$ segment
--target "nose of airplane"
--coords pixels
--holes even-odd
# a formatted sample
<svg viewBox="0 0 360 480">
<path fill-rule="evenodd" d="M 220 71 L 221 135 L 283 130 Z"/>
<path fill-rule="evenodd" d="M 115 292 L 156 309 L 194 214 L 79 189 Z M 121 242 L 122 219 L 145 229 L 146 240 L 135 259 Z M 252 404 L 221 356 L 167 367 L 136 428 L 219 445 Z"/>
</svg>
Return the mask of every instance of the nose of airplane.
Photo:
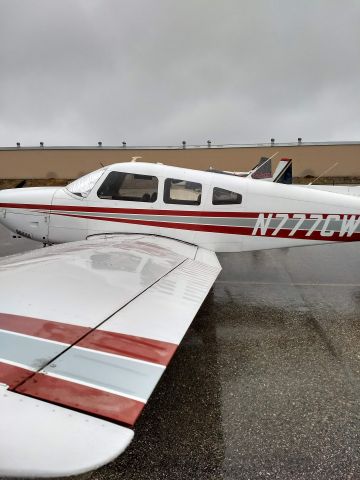
<svg viewBox="0 0 360 480">
<path fill-rule="evenodd" d="M 52 199 L 55 193 L 58 189 L 58 187 L 34 187 L 30 188 L 17 188 L 0 190 L 0 208 L 11 208 L 8 204 L 12 204 L 13 207 L 16 204 L 28 204 L 29 206 L 38 204 L 45 206 L 51 206 Z"/>
<path fill-rule="evenodd" d="M 6 227 L 17 234 L 22 236 L 46 243 L 48 239 L 49 221 L 49 216 L 53 197 L 57 189 L 52 187 L 43 187 L 39 188 L 9 189 L 0 191 L 0 222 Z"/>
</svg>

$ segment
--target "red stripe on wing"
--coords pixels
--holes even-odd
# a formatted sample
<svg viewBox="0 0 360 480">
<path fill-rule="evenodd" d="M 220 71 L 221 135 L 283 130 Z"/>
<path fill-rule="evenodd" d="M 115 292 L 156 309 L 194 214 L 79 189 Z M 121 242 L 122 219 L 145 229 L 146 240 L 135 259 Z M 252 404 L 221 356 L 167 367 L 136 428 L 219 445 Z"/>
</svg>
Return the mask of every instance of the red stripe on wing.
<svg viewBox="0 0 360 480">
<path fill-rule="evenodd" d="M 68 344 L 72 344 L 87 333 L 91 331 L 91 328 L 46 320 L 36 318 L 4 313 L 0 313 L 0 329 L 2 329 L 49 340 L 57 341 Z"/>
<path fill-rule="evenodd" d="M 134 336 L 115 332 L 96 330 L 86 327 L 40 319 L 32 317 L 28 317 L 4 313 L 0 313 L 0 329 L 14 332 L 22 334 L 60 342 L 81 347 L 128 357 L 159 364 L 166 366 L 170 361 L 177 347 L 176 344 L 151 339 L 138 336 Z"/>
<path fill-rule="evenodd" d="M 135 336 L 128 335 L 119 333 L 95 330 L 81 340 L 77 346 L 119 355 L 138 359 L 163 365 L 167 365 L 175 352 L 177 345 L 171 343 Z"/>
<path fill-rule="evenodd" d="M 118 395 L 106 392 L 99 389 L 78 384 L 67 380 L 61 379 L 38 373 L 14 391 L 64 406 L 66 406 L 125 424 L 132 426 L 140 414 L 144 406 L 142 402 Z"/>
<path fill-rule="evenodd" d="M 9 388 L 14 388 L 33 374 L 34 372 L 30 370 L 20 367 L 5 363 L 0 361 L 0 382 L 9 386 Z"/>
</svg>

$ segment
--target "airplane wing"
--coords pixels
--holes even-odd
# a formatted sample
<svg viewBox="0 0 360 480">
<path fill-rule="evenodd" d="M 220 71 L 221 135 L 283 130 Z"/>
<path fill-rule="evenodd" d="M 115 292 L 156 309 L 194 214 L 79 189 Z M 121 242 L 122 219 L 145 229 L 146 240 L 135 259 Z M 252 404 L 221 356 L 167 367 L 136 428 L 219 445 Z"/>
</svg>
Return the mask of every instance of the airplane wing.
<svg viewBox="0 0 360 480">
<path fill-rule="evenodd" d="M 81 473 L 98 467 L 110 461 L 123 452 L 133 437 L 132 428 L 221 269 L 215 254 L 202 248 L 165 238 L 141 235 L 100 235 L 82 241 L 59 245 L 1 259 L 0 266 L 0 476 L 63 476 Z"/>
</svg>

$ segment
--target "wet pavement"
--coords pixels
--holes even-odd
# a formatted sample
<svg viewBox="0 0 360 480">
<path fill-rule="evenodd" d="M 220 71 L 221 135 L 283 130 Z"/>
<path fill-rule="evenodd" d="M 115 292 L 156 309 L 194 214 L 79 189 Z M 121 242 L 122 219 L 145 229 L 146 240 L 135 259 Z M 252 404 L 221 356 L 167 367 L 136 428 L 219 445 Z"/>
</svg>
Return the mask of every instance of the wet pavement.
<svg viewBox="0 0 360 480">
<path fill-rule="evenodd" d="M 247 253 L 219 255 L 223 270 L 136 425 L 134 440 L 125 453 L 112 463 L 83 477 L 92 480 L 109 479 L 283 479 L 330 480 L 360 479 L 360 244 L 346 244 Z M 0 256 L 40 245 L 27 240 L 13 238 L 0 226 Z"/>
</svg>

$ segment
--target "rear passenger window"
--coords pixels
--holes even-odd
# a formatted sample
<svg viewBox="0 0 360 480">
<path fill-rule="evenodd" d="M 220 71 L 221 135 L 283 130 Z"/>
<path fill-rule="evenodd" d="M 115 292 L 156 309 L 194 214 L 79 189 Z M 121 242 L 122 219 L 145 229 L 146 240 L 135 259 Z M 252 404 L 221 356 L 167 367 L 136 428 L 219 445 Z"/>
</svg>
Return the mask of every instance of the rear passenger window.
<svg viewBox="0 0 360 480">
<path fill-rule="evenodd" d="M 111 171 L 97 192 L 99 198 L 103 199 L 128 201 L 147 202 L 155 202 L 157 198 L 158 186 L 158 180 L 156 177 L 143 175 Z"/>
<path fill-rule="evenodd" d="M 200 205 L 201 201 L 201 196 L 202 188 L 201 184 L 189 181 L 178 179 L 166 179 L 164 185 L 164 202 L 170 204 L 196 205 Z"/>
<path fill-rule="evenodd" d="M 218 189 L 217 187 L 213 189 L 213 196 L 212 201 L 213 205 L 220 205 L 241 204 L 242 202 L 242 195 L 234 192 L 219 188 Z"/>
</svg>

